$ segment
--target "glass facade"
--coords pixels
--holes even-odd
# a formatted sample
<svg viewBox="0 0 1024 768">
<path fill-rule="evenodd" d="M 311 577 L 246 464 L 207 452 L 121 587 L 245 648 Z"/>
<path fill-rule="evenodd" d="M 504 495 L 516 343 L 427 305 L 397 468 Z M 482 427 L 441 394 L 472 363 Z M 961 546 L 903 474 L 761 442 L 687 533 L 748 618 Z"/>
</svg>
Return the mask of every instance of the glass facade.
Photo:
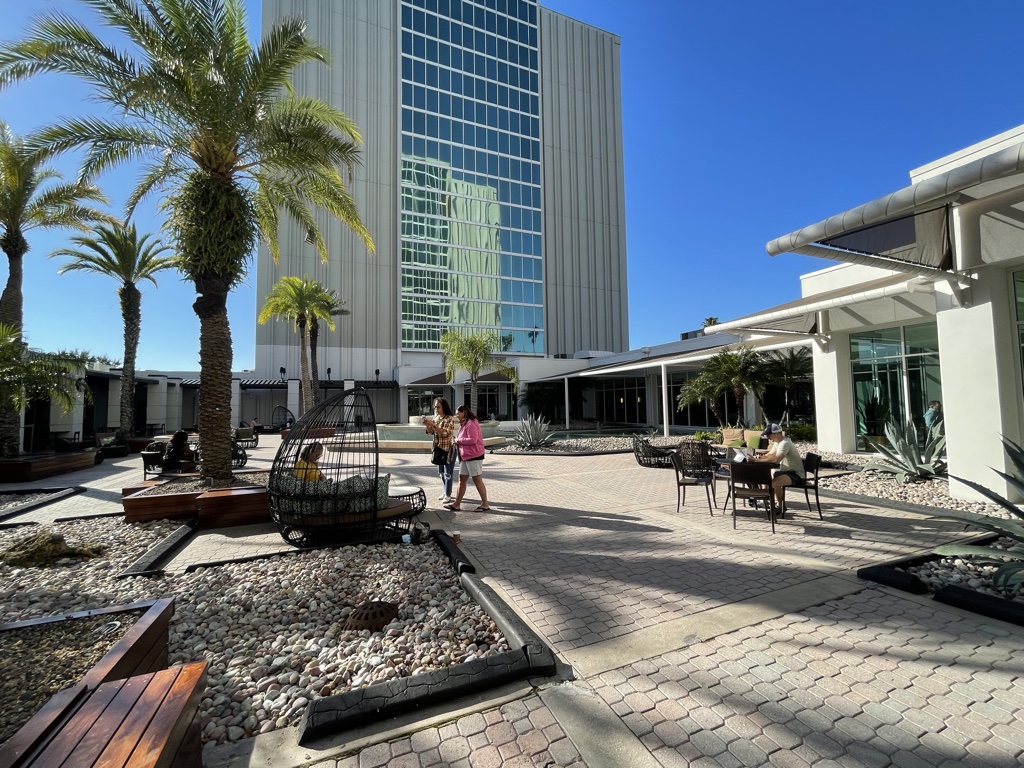
<svg viewBox="0 0 1024 768">
<path fill-rule="evenodd" d="M 917 429 L 919 441 L 923 441 L 927 434 L 924 422 L 924 414 L 930 401 L 941 401 L 941 380 L 936 322 L 874 330 L 850 335 L 851 362 L 857 430 L 858 449 L 868 449 L 864 436 L 870 436 L 877 440 L 884 440 L 884 426 L 891 419 L 902 425 L 911 420 Z"/>
<path fill-rule="evenodd" d="M 402 341 L 403 349 L 437 349 L 441 335 L 450 327 L 497 332 L 503 353 L 544 354 L 544 336 L 537 5 L 535 0 L 402 0 L 402 161 L 401 165 Z"/>
</svg>

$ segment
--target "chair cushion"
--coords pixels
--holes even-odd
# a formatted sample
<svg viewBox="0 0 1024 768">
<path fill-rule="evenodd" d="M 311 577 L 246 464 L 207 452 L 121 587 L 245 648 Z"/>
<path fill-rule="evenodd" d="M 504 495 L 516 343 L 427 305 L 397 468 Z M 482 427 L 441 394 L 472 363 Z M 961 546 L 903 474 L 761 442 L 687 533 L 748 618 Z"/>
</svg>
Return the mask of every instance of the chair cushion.
<svg viewBox="0 0 1024 768">
<path fill-rule="evenodd" d="M 744 442 L 741 438 L 727 443 L 727 446 L 734 448 L 740 447 L 744 447 Z"/>
<path fill-rule="evenodd" d="M 742 442 L 744 438 L 743 434 L 744 430 L 739 428 L 724 428 L 721 430 L 722 434 L 722 443 L 726 445 L 732 445 L 733 442 L 738 440 Z"/>
<path fill-rule="evenodd" d="M 749 438 L 746 442 L 746 446 L 748 449 L 755 450 L 760 448 L 761 439 L 760 434 L 756 437 Z"/>
<path fill-rule="evenodd" d="M 389 485 L 391 477 L 390 473 L 382 475 L 378 475 L 377 482 L 376 505 L 376 510 L 383 510 L 388 508 L 389 504 Z"/>
</svg>

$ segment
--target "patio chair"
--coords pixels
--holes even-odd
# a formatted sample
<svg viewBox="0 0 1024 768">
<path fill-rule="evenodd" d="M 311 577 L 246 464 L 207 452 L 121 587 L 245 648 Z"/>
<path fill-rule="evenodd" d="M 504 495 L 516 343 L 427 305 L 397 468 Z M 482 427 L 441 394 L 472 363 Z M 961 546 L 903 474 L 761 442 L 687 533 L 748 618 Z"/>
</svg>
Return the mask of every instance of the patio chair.
<svg viewBox="0 0 1024 768">
<path fill-rule="evenodd" d="M 789 490 L 798 490 L 803 489 L 808 510 L 811 510 L 809 495 L 809 490 L 813 488 L 815 495 L 815 502 L 819 518 L 823 520 L 818 490 L 818 482 L 821 463 L 821 456 L 809 452 L 803 459 L 804 468 L 806 476 L 803 483 L 797 485 L 785 486 L 783 493 L 784 504 L 781 512 L 783 516 L 789 507 L 785 502 L 785 492 Z"/>
<path fill-rule="evenodd" d="M 772 465 L 754 462 L 734 462 L 730 468 L 730 492 L 732 497 L 733 519 L 733 527 L 736 528 L 737 504 L 737 499 L 767 502 L 769 516 L 773 535 L 775 531 L 776 508 L 774 492 L 771 485 L 772 481 Z"/>
<path fill-rule="evenodd" d="M 673 467 L 669 449 L 655 448 L 649 440 L 640 435 L 634 434 L 633 439 L 633 447 L 635 459 L 640 466 L 650 468 L 669 469 Z"/>
<path fill-rule="evenodd" d="M 163 471 L 162 466 L 164 453 L 166 444 L 164 442 L 156 441 L 146 446 L 145 450 L 140 453 L 143 462 L 144 480 L 148 479 L 149 475 L 158 475 Z"/>
<path fill-rule="evenodd" d="M 714 469 L 705 444 L 695 441 L 688 441 L 681 444 L 678 449 L 670 452 L 670 459 L 674 468 L 677 487 L 677 513 L 681 512 L 681 504 L 685 502 L 685 489 L 689 486 L 704 486 L 709 507 L 709 511 L 713 517 L 712 493 L 714 488 Z"/>
</svg>

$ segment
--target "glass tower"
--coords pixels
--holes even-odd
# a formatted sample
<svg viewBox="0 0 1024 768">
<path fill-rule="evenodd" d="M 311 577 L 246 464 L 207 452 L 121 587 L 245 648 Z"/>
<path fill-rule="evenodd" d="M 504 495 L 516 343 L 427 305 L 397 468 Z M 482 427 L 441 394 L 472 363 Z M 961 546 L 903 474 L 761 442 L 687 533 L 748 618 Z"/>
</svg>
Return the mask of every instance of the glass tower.
<svg viewBox="0 0 1024 768">
<path fill-rule="evenodd" d="M 503 353 L 544 354 L 544 329 L 537 4 L 534 0 L 401 0 L 402 84 L 401 181 L 401 308 L 403 349 L 437 349 L 441 335 L 450 328 L 493 331 L 499 335 Z"/>
</svg>

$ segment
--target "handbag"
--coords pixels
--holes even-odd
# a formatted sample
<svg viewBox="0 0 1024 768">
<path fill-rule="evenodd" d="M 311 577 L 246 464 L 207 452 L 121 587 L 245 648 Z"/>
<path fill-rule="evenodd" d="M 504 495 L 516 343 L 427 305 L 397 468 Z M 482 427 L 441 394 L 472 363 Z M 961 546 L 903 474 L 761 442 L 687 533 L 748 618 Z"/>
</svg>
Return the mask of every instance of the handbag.
<svg viewBox="0 0 1024 768">
<path fill-rule="evenodd" d="M 443 448 L 434 445 L 432 452 L 431 461 L 432 464 L 440 466 L 447 465 L 449 463 L 449 451 Z"/>
<path fill-rule="evenodd" d="M 453 464 L 459 460 L 459 453 L 457 444 L 453 444 L 448 452 L 447 461 L 448 464 Z"/>
</svg>

